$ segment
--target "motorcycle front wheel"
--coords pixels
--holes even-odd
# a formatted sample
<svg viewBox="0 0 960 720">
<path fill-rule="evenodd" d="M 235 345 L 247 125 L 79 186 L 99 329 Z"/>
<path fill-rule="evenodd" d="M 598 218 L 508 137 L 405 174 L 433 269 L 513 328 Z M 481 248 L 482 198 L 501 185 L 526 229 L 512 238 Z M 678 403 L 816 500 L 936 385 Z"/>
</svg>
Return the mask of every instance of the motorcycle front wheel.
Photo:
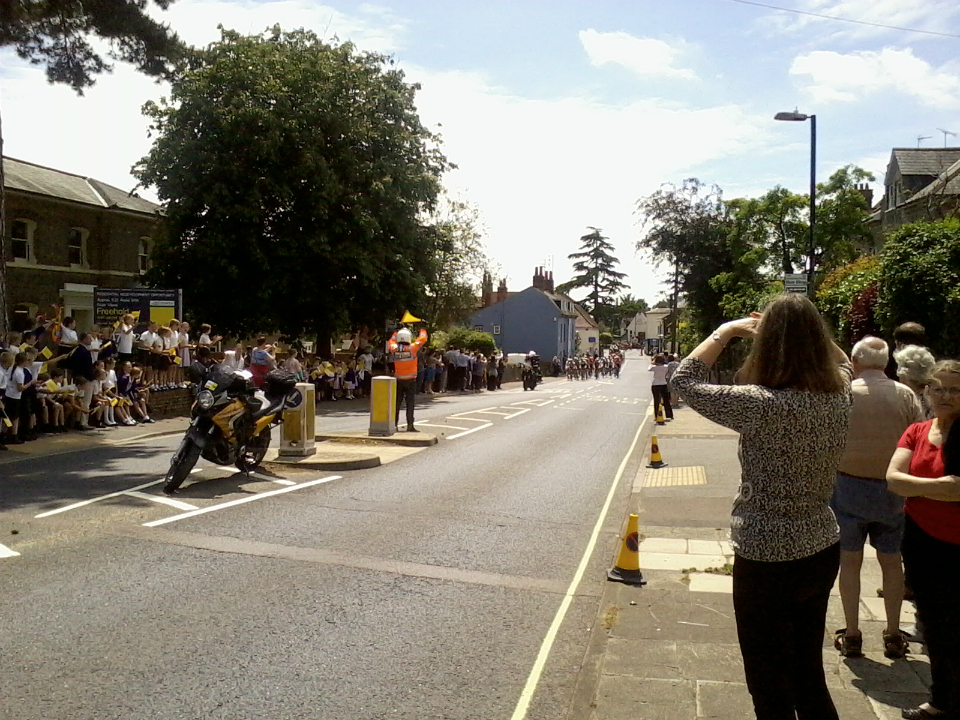
<svg viewBox="0 0 960 720">
<path fill-rule="evenodd" d="M 188 434 L 184 439 L 171 461 L 171 465 L 166 476 L 166 481 L 162 491 L 166 494 L 172 494 L 181 486 L 200 457 L 201 449 Z"/>
<path fill-rule="evenodd" d="M 238 456 L 236 466 L 243 472 L 249 472 L 256 469 L 262 462 L 269 447 L 271 436 L 270 428 L 266 428 L 257 435 L 246 445 L 244 449 Z"/>
</svg>

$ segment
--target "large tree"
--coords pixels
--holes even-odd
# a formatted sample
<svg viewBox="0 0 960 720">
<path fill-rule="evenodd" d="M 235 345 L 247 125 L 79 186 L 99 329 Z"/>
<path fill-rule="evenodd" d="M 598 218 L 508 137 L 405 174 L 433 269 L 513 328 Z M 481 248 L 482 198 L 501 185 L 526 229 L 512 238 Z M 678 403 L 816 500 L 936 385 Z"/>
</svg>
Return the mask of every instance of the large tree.
<svg viewBox="0 0 960 720">
<path fill-rule="evenodd" d="M 567 293 L 574 289 L 587 289 L 588 293 L 584 299 L 589 310 L 597 321 L 604 325 L 608 325 L 615 320 L 612 313 L 616 297 L 627 285 L 622 281 L 627 275 L 614 269 L 620 262 L 612 253 L 614 249 L 608 238 L 602 235 L 602 230 L 591 226 L 591 232 L 580 238 L 581 250 L 569 255 L 569 259 L 573 260 L 574 277 L 557 287 L 558 292 Z"/>
<path fill-rule="evenodd" d="M 277 26 L 262 35 L 247 36 L 224 30 L 221 40 L 198 52 L 191 68 L 173 81 L 170 99 L 145 105 L 156 140 L 150 152 L 134 169 L 142 184 L 155 187 L 165 210 L 165 229 L 156 246 L 152 282 L 183 288 L 186 305 L 194 315 L 230 334 L 275 329 L 289 336 L 316 334 L 320 348 L 339 331 L 358 326 L 383 327 L 384 322 L 424 303 L 426 285 L 435 278 L 437 233 L 426 229 L 424 220 L 437 201 L 442 173 L 449 167 L 435 136 L 421 124 L 414 103 L 417 90 L 387 56 L 357 51 L 351 43 L 327 44 L 305 29 L 286 33 Z"/>
<path fill-rule="evenodd" d="M 93 38 L 107 42 L 107 58 L 131 63 L 146 74 L 158 77 L 168 77 L 176 60 L 184 54 L 184 47 L 168 27 L 155 21 L 147 13 L 148 0 L 97 0 L 86 2 L 75 0 L 3 0 L 0 4 L 0 48 L 12 47 L 18 56 L 34 64 L 45 66 L 48 82 L 66 84 L 79 94 L 94 84 L 99 74 L 110 71 L 113 67 L 89 41 Z M 6 288 L 6 263 L 5 187 L 2 164 L 0 160 L 0 333 L 6 333 L 9 318 Z M 166 10 L 173 0 L 152 0 L 156 6 Z M 3 155 L 2 124 L 0 126 L 0 159 Z"/>
</svg>

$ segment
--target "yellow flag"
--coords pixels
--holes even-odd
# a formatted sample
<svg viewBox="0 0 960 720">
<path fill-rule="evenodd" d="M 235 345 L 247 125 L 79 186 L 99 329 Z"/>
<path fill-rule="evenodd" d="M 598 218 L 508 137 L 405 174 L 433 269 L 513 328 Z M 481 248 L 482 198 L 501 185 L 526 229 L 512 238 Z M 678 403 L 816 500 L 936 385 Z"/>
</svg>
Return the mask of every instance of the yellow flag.
<svg viewBox="0 0 960 720">
<path fill-rule="evenodd" d="M 40 355 L 49 360 L 52 356 L 53 354 L 51 350 L 49 348 L 45 347 L 40 351 Z"/>
<path fill-rule="evenodd" d="M 401 320 L 402 323 L 412 323 L 423 322 L 421 319 L 414 316 L 408 311 L 405 312 Z"/>
<path fill-rule="evenodd" d="M 29 344 L 25 343 L 20 346 L 20 350 L 21 352 L 25 352 L 32 347 Z"/>
<path fill-rule="evenodd" d="M 50 380 L 46 382 L 45 386 L 48 391 L 52 393 L 56 393 L 59 389 L 58 384 L 54 380 Z"/>
<path fill-rule="evenodd" d="M 173 360 L 175 364 L 179 366 L 182 365 L 182 358 L 178 356 L 175 356 Z"/>
<path fill-rule="evenodd" d="M 42 363 L 40 370 L 40 374 L 47 373 L 48 371 L 48 367 L 46 363 Z"/>
<path fill-rule="evenodd" d="M 140 311 L 139 310 L 131 312 L 131 316 L 132 314 L 135 320 L 139 320 L 140 315 Z"/>
<path fill-rule="evenodd" d="M 110 402 L 111 407 L 115 407 L 118 403 L 118 399 L 114 398 L 112 398 L 111 397 Z"/>
<path fill-rule="evenodd" d="M 12 427 L 12 423 L 11 421 L 8 417 L 4 416 L 3 419 L 3 423 L 6 427 L 10 428 Z"/>
</svg>

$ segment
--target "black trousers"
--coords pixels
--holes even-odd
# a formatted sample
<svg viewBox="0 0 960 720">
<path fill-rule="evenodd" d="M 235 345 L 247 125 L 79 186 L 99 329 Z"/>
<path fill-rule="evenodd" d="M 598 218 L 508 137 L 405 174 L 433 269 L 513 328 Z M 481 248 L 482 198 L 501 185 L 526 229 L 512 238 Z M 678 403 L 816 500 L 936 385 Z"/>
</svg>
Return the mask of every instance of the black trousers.
<svg viewBox="0 0 960 720">
<path fill-rule="evenodd" d="M 757 720 L 838 720 L 838 715 L 826 685 L 822 656 L 827 608 L 830 592 L 839 571 L 840 548 L 838 543 L 822 551 L 803 559 L 781 562 L 761 562 L 735 556 L 733 575 L 733 598 L 738 634 L 748 689 L 752 697 Z"/>
<path fill-rule="evenodd" d="M 923 632 L 930 663 L 932 681 L 930 705 L 947 713 L 943 720 L 957 720 L 960 716 L 960 620 L 960 576 L 957 571 L 960 561 L 960 545 L 946 542 L 931 536 L 907 515 L 902 551 L 907 583 L 913 589 L 918 617 L 923 626 Z"/>
<path fill-rule="evenodd" d="M 654 412 L 656 417 L 657 409 L 662 402 L 665 414 L 667 418 L 674 419 L 673 410 L 670 401 L 670 394 L 667 385 L 652 385 L 653 398 L 654 402 Z"/>
<path fill-rule="evenodd" d="M 414 425 L 414 412 L 417 384 L 417 379 L 413 378 L 408 380 L 397 380 L 397 392 L 395 422 L 399 425 L 399 419 L 401 403 L 405 401 L 406 405 L 406 418 L 408 427 Z"/>
</svg>

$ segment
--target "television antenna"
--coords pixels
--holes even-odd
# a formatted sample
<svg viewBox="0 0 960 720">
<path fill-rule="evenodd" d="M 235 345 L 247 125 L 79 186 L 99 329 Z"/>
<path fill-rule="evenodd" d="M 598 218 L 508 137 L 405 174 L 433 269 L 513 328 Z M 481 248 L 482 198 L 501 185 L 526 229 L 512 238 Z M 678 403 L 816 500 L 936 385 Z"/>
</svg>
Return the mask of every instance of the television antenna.
<svg viewBox="0 0 960 720">
<path fill-rule="evenodd" d="M 937 128 L 938 132 L 943 133 L 944 137 L 944 148 L 948 147 L 948 136 L 957 137 L 958 133 L 947 130 L 941 128 Z"/>
<path fill-rule="evenodd" d="M 922 141 L 927 139 L 931 139 L 932 136 L 926 136 L 918 135 L 917 138 L 917 147 L 920 148 L 921 146 Z"/>
</svg>

